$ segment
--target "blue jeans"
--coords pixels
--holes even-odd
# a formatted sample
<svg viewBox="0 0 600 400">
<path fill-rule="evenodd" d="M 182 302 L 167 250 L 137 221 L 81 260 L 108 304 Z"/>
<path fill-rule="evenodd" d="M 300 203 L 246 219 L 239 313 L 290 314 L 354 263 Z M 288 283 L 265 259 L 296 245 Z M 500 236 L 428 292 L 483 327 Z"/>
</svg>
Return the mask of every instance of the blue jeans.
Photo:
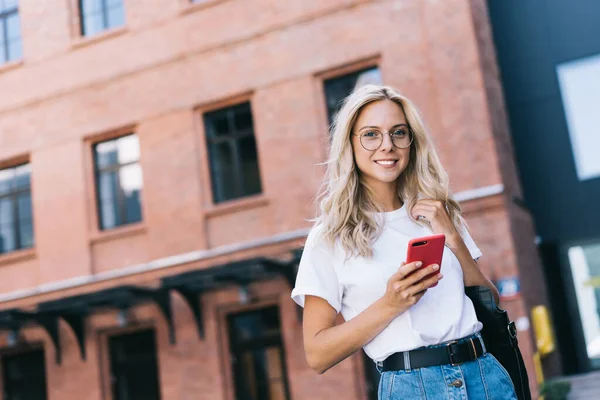
<svg viewBox="0 0 600 400">
<path fill-rule="evenodd" d="M 492 354 L 487 353 L 473 361 L 454 366 L 449 364 L 415 369 L 407 371 L 403 370 L 382 372 L 378 392 L 378 400 L 443 400 L 465 399 L 474 400 L 517 400 L 517 398 L 513 384 L 507 372 Z M 438 347 L 442 345 L 436 345 L 428 347 Z"/>
</svg>

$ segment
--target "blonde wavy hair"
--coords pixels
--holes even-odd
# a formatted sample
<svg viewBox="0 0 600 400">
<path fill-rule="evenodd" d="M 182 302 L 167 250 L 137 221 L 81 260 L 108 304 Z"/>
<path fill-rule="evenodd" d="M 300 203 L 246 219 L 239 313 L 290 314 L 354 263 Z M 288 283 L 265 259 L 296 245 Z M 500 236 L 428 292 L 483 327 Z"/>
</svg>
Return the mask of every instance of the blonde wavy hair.
<svg viewBox="0 0 600 400">
<path fill-rule="evenodd" d="M 398 195 L 404 202 L 409 211 L 421 197 L 443 201 L 454 225 L 459 232 L 465 224 L 459 204 L 453 199 L 449 186 L 449 180 L 426 130 L 422 119 L 415 105 L 408 99 L 389 86 L 375 85 L 369 84 L 356 89 L 345 99 L 331 127 L 329 156 L 325 164 L 327 169 L 319 195 L 317 199 L 319 204 L 318 216 L 313 220 L 320 228 L 320 234 L 331 247 L 338 240 L 348 257 L 356 255 L 371 257 L 373 241 L 378 237 L 381 231 L 382 221 L 375 213 L 385 211 L 374 200 L 374 194 L 361 180 L 361 174 L 354 159 L 351 137 L 355 122 L 363 107 L 370 103 L 381 100 L 391 100 L 400 106 L 413 133 L 413 141 L 410 148 L 410 158 L 407 166 L 397 180 Z M 426 221 L 414 221 L 423 225 L 429 225 Z M 415 220 L 409 212 L 409 218 Z"/>
</svg>

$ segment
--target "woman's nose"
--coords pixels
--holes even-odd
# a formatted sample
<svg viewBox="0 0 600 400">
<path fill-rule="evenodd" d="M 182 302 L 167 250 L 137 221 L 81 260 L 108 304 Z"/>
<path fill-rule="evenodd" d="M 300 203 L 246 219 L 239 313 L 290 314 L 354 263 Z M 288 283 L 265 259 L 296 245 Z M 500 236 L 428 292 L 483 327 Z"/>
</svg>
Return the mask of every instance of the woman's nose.
<svg viewBox="0 0 600 400">
<path fill-rule="evenodd" d="M 392 149 L 394 147 L 393 142 L 391 136 L 391 134 L 387 133 L 383 133 L 382 136 L 382 143 L 380 147 L 380 150 L 388 151 Z"/>
</svg>

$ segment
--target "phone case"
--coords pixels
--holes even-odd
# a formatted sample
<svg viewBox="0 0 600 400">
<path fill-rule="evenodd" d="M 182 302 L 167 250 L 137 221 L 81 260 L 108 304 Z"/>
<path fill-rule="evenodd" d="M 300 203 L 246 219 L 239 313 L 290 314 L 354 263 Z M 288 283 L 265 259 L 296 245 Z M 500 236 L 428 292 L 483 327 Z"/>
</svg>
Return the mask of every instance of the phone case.
<svg viewBox="0 0 600 400">
<path fill-rule="evenodd" d="M 426 279 L 440 272 L 445 242 L 445 234 L 436 234 L 431 236 L 416 238 L 410 241 L 408 246 L 406 262 L 407 264 L 412 262 L 419 261 L 423 263 L 422 268 L 423 268 L 432 264 L 436 264 L 440 267 L 438 271 L 427 276 L 422 279 Z M 436 282 L 432 287 L 438 286 Z"/>
</svg>

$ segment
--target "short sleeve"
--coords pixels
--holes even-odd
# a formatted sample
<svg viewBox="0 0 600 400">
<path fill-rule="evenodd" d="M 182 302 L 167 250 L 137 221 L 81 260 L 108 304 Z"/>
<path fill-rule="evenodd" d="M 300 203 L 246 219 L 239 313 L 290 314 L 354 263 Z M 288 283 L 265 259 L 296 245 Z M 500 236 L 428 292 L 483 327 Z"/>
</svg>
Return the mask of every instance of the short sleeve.
<svg viewBox="0 0 600 400">
<path fill-rule="evenodd" d="M 461 234 L 462 238 L 470 253 L 473 259 L 477 261 L 482 255 L 482 253 L 469 233 L 467 227 L 463 225 L 462 229 L 461 230 Z"/>
<path fill-rule="evenodd" d="M 342 292 L 334 265 L 334 256 L 332 250 L 318 238 L 318 228 L 316 227 L 309 232 L 301 258 L 296 279 L 295 286 L 291 293 L 291 297 L 299 306 L 304 307 L 306 294 L 320 297 L 324 299 L 339 313 L 341 309 Z"/>
</svg>

